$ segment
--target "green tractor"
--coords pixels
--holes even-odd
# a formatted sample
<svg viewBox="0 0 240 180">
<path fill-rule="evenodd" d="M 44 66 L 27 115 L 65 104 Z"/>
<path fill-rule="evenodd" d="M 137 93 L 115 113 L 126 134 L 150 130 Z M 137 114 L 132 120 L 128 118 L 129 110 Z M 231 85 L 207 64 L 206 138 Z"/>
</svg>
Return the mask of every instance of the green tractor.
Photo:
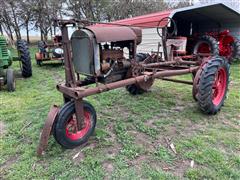
<svg viewBox="0 0 240 180">
<path fill-rule="evenodd" d="M 20 66 L 22 75 L 25 79 L 32 76 L 32 72 L 31 59 L 29 50 L 27 42 L 24 40 L 18 40 L 16 44 L 18 52 L 18 56 L 17 57 L 13 57 L 10 50 L 8 49 L 7 42 L 5 37 L 0 35 L 0 89 L 5 85 L 7 85 L 7 89 L 10 93 L 11 92 L 15 91 L 16 85 L 15 81 L 15 77 L 13 69 L 11 67 L 12 62 L 15 61 L 20 61 Z"/>
</svg>

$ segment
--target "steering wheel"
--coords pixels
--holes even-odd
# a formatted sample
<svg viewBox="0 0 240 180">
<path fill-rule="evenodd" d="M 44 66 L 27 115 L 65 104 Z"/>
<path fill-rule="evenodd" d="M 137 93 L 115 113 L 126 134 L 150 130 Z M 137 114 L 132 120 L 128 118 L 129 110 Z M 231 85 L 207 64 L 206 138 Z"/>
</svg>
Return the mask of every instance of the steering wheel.
<svg viewBox="0 0 240 180">
<path fill-rule="evenodd" d="M 162 36 L 160 32 L 159 33 L 159 29 L 162 29 L 159 27 L 162 22 L 164 21 L 168 21 L 166 25 L 164 26 L 167 27 L 171 22 L 173 24 L 173 28 L 172 32 L 169 33 L 167 30 L 167 37 L 171 37 L 175 34 L 177 33 L 177 26 L 175 20 L 171 19 L 173 18 L 167 17 L 165 17 L 161 19 L 158 24 L 157 31 L 158 35 L 162 38 Z"/>
</svg>

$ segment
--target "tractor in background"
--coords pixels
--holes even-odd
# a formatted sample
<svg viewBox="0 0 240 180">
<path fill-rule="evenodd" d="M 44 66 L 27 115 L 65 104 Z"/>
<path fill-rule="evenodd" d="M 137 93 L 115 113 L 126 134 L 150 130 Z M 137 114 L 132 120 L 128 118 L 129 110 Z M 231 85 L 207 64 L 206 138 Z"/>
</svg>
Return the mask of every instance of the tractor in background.
<svg viewBox="0 0 240 180">
<path fill-rule="evenodd" d="M 5 85 L 7 85 L 7 90 L 10 92 L 15 91 L 16 87 L 14 71 L 11 67 L 13 61 L 20 61 L 20 66 L 22 75 L 25 79 L 32 76 L 32 72 L 31 59 L 29 50 L 27 42 L 24 40 L 18 40 L 16 44 L 18 52 L 18 56 L 14 57 L 11 52 L 8 48 L 6 39 L 4 36 L 0 36 L 0 89 Z"/>
<path fill-rule="evenodd" d="M 214 55 L 219 55 L 225 57 L 230 63 L 240 58 L 240 41 L 232 36 L 230 35 L 230 31 L 228 30 L 223 30 L 225 31 L 217 32 L 209 32 L 202 36 L 196 35 L 195 34 L 195 38 L 198 38 L 198 42 L 195 45 L 193 51 L 194 54 L 201 53 L 210 53 Z"/>
<path fill-rule="evenodd" d="M 62 36 L 58 35 L 55 35 L 53 39 L 53 43 L 49 44 L 48 43 L 44 41 L 40 41 L 39 40 L 38 45 L 39 53 L 38 51 L 35 55 L 36 64 L 40 66 L 41 66 L 44 61 L 61 61 L 59 62 L 63 63 L 63 55 L 62 40 Z"/>
</svg>

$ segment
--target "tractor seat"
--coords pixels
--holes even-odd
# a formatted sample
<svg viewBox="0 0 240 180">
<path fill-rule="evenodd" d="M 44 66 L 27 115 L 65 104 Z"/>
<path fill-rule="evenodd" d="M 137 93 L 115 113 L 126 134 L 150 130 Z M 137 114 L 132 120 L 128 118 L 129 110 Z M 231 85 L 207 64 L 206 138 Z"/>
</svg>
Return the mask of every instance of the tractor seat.
<svg viewBox="0 0 240 180">
<path fill-rule="evenodd" d="M 168 38 L 166 43 L 169 50 L 168 54 L 169 52 L 170 54 L 170 49 L 174 48 L 173 49 L 173 54 L 176 55 L 186 55 L 187 51 L 186 53 L 187 37 L 176 36 L 178 37 L 174 37 L 170 39 L 169 40 Z"/>
</svg>

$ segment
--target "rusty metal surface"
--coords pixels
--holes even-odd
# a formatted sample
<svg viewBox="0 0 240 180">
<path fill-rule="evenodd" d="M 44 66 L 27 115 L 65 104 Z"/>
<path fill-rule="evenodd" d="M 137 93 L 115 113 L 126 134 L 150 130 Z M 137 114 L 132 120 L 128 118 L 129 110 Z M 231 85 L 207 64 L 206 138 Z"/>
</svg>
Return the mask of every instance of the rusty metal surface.
<svg viewBox="0 0 240 180">
<path fill-rule="evenodd" d="M 77 126 L 79 132 L 82 128 L 84 124 L 84 112 L 83 105 L 83 101 L 82 99 L 78 99 L 76 100 L 75 101 L 75 107 L 76 113 L 75 111 L 77 122 Z"/>
<path fill-rule="evenodd" d="M 145 91 L 149 90 L 153 84 L 154 82 L 154 78 L 149 78 L 145 80 L 140 82 L 136 82 L 138 83 L 136 84 L 137 86 Z"/>
<path fill-rule="evenodd" d="M 64 52 L 64 61 L 65 71 L 65 75 L 66 85 L 69 87 L 75 86 L 76 82 L 74 68 L 73 70 L 73 65 L 71 55 L 70 44 L 68 34 L 68 29 L 66 25 L 65 25 L 61 27 L 62 35 L 62 41 Z"/>
<path fill-rule="evenodd" d="M 53 105 L 50 110 L 48 114 L 48 116 L 46 120 L 43 128 L 41 134 L 39 144 L 37 148 L 37 155 L 39 156 L 43 155 L 43 154 L 46 149 L 48 142 L 49 136 L 50 136 L 53 124 L 59 111 L 59 107 L 55 105 Z"/>
<path fill-rule="evenodd" d="M 159 79 L 171 82 L 180 83 L 189 85 L 193 85 L 193 82 L 191 81 L 187 81 L 175 79 L 167 78 L 159 78 Z"/>
<path fill-rule="evenodd" d="M 107 49 L 109 50 L 102 50 L 101 57 L 102 60 L 112 59 L 116 60 L 119 59 L 123 59 L 123 50 Z"/>
<path fill-rule="evenodd" d="M 58 86 L 58 90 L 65 94 L 66 94 L 76 99 L 77 99 L 89 96 L 95 94 L 100 93 L 114 89 L 129 85 L 138 83 L 149 80 L 150 79 L 173 76 L 186 74 L 190 73 L 195 72 L 199 69 L 199 66 L 194 66 L 196 67 L 185 68 L 187 69 L 175 70 L 166 70 L 158 72 L 153 73 L 149 73 L 149 72 L 144 75 L 139 76 L 127 79 L 122 80 L 115 82 L 103 85 L 99 85 L 98 87 L 93 87 L 85 89 L 86 88 L 70 88 L 66 87 L 62 84 L 63 85 L 59 84 Z"/>
<path fill-rule="evenodd" d="M 103 27 L 89 26 L 91 27 L 87 27 L 87 29 L 91 30 L 95 35 L 97 43 L 106 42 L 115 42 L 119 41 L 136 40 L 137 42 L 137 38 L 139 35 L 137 36 L 134 30 L 133 30 L 129 27 L 123 27 L 125 26 L 119 27 Z"/>
</svg>

